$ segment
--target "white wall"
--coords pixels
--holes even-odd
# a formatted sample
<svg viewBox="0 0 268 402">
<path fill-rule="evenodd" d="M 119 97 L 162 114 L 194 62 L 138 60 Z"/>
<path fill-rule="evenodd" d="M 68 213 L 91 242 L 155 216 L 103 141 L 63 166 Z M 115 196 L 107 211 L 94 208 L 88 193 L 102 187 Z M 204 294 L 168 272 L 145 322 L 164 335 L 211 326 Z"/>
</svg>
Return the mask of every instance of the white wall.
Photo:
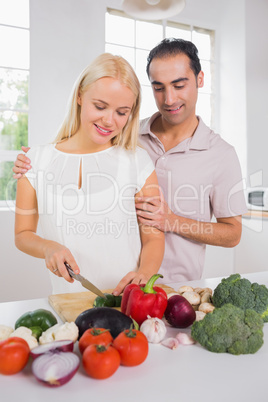
<svg viewBox="0 0 268 402">
<path fill-rule="evenodd" d="M 105 14 L 106 6 L 121 9 L 121 0 L 30 0 L 31 8 L 31 56 L 29 144 L 45 143 L 53 140 L 64 115 L 68 98 L 73 82 L 81 70 L 98 54 L 104 51 L 105 27 Z M 254 42 L 255 28 L 252 23 L 248 24 L 253 6 L 246 0 L 216 0 L 187 0 L 185 10 L 175 20 L 209 28 L 216 30 L 217 58 L 220 68 L 217 72 L 220 84 L 217 86 L 219 119 L 216 130 L 236 146 L 236 138 L 246 136 L 246 117 L 250 118 L 250 127 L 255 119 L 255 110 L 252 116 L 250 107 L 246 116 L 245 102 L 248 95 L 247 88 L 249 76 L 251 80 L 250 95 L 252 90 L 254 74 L 249 71 L 245 74 L 244 60 L 249 58 L 245 41 L 245 31 L 252 36 L 248 51 L 251 52 Z M 4 212 L 0 211 L 1 276 L 0 285 L 0 301 L 15 300 L 48 296 L 51 291 L 43 261 L 23 254 L 15 249 L 13 232 L 14 222 L 14 213 L 10 211 Z M 223 276 L 233 270 L 233 249 L 208 247 L 204 276 Z M 261 5 L 261 12 L 267 14 L 263 0 L 254 0 L 254 7 Z M 254 63 L 258 66 L 258 59 L 254 58 L 249 68 L 254 71 Z M 265 104 L 264 92 L 258 102 Z M 258 15 L 264 25 L 266 16 Z M 262 53 L 255 51 L 254 56 L 261 58 Z M 250 129 L 248 135 L 257 135 Z M 241 151 L 241 158 L 244 159 L 244 151 Z M 264 31 L 267 37 L 267 26 Z M 257 40 L 259 33 L 256 28 Z"/>
<path fill-rule="evenodd" d="M 248 162 L 248 170 L 249 186 L 251 177 L 257 172 L 261 172 L 263 177 L 263 181 L 255 184 L 260 185 L 268 186 L 268 159 L 267 155 L 268 143 L 268 110 L 267 105 L 268 83 L 267 67 L 268 65 L 268 26 L 267 22 L 268 12 L 268 0 L 255 0 L 257 1 L 246 0 L 246 42 L 247 46 L 246 61 L 247 91 L 247 120 Z"/>
</svg>

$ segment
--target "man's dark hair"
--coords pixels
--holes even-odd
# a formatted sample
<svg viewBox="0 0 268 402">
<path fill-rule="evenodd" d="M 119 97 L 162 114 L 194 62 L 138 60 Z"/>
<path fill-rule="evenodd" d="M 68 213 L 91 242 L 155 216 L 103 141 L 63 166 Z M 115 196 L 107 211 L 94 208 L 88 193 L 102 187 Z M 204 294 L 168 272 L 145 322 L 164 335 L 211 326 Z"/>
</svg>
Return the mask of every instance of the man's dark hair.
<svg viewBox="0 0 268 402">
<path fill-rule="evenodd" d="M 149 68 L 151 63 L 154 58 L 160 58 L 158 59 L 165 58 L 171 56 L 175 56 L 179 54 L 184 54 L 189 57 L 190 61 L 190 67 L 197 78 L 197 76 L 201 70 L 201 66 L 200 61 L 198 55 L 198 50 L 192 42 L 181 39 L 173 38 L 167 38 L 162 40 L 158 45 L 151 50 L 147 58 L 147 64 L 146 71 L 149 78 Z"/>
</svg>

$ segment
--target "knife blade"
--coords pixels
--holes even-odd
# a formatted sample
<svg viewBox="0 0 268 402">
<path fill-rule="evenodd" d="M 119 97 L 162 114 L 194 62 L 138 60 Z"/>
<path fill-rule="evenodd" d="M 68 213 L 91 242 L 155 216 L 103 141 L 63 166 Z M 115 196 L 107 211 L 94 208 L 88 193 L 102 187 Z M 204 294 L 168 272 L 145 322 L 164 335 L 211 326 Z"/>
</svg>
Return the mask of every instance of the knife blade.
<svg viewBox="0 0 268 402">
<path fill-rule="evenodd" d="M 79 274 L 75 274 L 71 267 L 68 263 L 65 262 L 65 265 L 67 269 L 70 276 L 74 279 L 79 281 L 82 285 L 84 287 L 92 292 L 97 295 L 102 297 L 106 299 L 106 295 L 99 289 L 89 281 L 81 275 Z"/>
</svg>

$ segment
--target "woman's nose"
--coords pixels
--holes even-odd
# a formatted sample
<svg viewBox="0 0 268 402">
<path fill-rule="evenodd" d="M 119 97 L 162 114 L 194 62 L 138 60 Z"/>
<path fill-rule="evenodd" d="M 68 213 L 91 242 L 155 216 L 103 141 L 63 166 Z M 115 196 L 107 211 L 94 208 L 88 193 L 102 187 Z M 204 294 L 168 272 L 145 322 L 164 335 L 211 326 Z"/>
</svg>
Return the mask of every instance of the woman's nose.
<svg viewBox="0 0 268 402">
<path fill-rule="evenodd" d="M 114 117 L 113 116 L 113 112 L 106 112 L 103 117 L 102 120 L 105 125 L 110 126 L 113 124 Z"/>
</svg>

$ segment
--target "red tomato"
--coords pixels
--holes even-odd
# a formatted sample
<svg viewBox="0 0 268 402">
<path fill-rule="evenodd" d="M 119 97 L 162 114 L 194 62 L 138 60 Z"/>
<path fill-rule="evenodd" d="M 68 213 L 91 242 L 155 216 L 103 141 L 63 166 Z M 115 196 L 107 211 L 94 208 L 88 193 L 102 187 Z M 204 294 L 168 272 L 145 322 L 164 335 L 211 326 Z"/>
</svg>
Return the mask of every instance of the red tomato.
<svg viewBox="0 0 268 402">
<path fill-rule="evenodd" d="M 82 363 L 85 370 L 88 375 L 96 379 L 104 379 L 109 377 L 113 375 L 118 368 L 120 364 L 120 357 L 119 353 L 113 346 L 95 345 L 89 345 L 84 351 L 82 358 Z"/>
<path fill-rule="evenodd" d="M 126 330 L 122 332 L 114 339 L 113 346 L 117 349 L 120 354 L 121 360 L 121 364 L 127 366 L 135 366 L 141 364 L 146 358 L 148 354 L 149 347 L 148 346 L 148 341 L 145 335 L 140 331 L 133 329 L 129 329 L 131 330 Z"/>
<path fill-rule="evenodd" d="M 24 339 L 17 337 L 11 337 L 7 339 L 0 342 L 0 373 L 7 375 L 16 374 L 24 368 L 28 361 L 30 353 L 30 349 L 27 343 Z"/>
<path fill-rule="evenodd" d="M 84 332 L 79 341 L 79 349 L 82 355 L 87 346 L 94 344 L 102 345 L 107 346 L 112 343 L 113 339 L 113 338 L 109 330 L 102 328 L 90 328 Z"/>
</svg>

